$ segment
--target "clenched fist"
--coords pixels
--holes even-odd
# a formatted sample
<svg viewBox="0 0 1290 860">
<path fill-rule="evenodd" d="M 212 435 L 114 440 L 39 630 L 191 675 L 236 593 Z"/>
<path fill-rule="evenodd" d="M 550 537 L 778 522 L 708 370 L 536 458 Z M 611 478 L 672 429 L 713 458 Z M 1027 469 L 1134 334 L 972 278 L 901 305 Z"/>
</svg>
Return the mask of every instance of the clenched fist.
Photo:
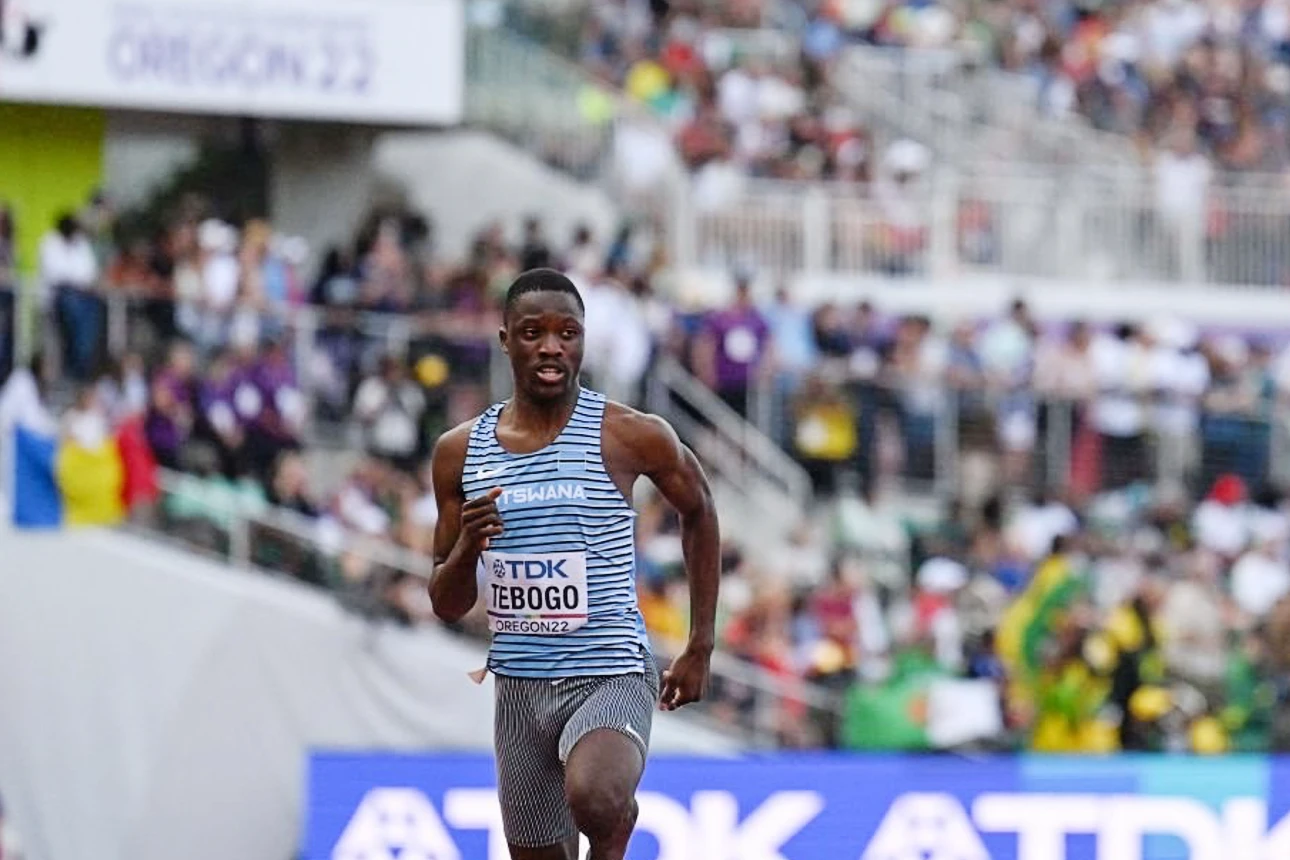
<svg viewBox="0 0 1290 860">
<path fill-rule="evenodd" d="M 465 550 L 476 553 L 486 550 L 491 539 L 503 533 L 503 522 L 495 501 L 503 492 L 501 488 L 494 488 L 485 494 L 465 502 L 461 511 L 461 526 L 458 538 L 459 545 Z"/>
</svg>

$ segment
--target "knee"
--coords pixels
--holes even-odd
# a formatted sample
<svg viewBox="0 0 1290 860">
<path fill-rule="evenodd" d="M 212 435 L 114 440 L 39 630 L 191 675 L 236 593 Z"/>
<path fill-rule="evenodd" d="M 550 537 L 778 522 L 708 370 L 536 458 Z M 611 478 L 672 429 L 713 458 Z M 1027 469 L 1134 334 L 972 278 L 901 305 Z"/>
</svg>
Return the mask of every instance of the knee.
<svg viewBox="0 0 1290 860">
<path fill-rule="evenodd" d="M 591 774 L 581 776 L 571 775 L 566 780 L 566 798 L 579 830 L 592 838 L 599 836 L 609 837 L 623 830 L 629 832 L 635 823 L 637 808 L 633 792 L 627 787 Z"/>
</svg>

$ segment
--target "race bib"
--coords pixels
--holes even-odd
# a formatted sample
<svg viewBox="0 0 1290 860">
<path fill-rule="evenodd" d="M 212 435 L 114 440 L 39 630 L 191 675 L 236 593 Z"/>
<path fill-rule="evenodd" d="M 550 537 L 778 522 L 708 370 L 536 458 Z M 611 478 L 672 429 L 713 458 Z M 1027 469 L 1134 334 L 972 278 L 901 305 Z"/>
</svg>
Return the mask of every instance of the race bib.
<svg viewBox="0 0 1290 860">
<path fill-rule="evenodd" d="M 588 616 L 588 593 L 585 553 L 513 553 L 485 551 L 481 556 L 484 590 L 490 629 L 493 633 L 516 633 L 534 635 L 561 635 L 577 630 L 586 624 Z"/>
</svg>

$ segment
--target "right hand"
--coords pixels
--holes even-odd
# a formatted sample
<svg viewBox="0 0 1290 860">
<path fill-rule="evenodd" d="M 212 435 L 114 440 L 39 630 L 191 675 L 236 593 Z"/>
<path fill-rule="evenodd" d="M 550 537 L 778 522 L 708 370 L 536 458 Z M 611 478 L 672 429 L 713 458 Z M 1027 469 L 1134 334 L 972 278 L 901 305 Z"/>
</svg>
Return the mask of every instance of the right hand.
<svg viewBox="0 0 1290 860">
<path fill-rule="evenodd" d="M 503 533 L 503 522 L 495 501 L 503 492 L 501 488 L 495 487 L 483 495 L 465 502 L 461 511 L 461 527 L 458 540 L 472 552 L 481 552 L 487 548 L 491 539 Z"/>
</svg>

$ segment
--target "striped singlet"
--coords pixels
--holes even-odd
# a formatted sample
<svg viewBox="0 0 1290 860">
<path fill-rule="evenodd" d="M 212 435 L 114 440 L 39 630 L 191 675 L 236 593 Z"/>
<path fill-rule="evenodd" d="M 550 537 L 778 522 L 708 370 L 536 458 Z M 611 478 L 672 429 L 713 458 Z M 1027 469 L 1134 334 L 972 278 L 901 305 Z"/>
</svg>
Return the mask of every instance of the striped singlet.
<svg viewBox="0 0 1290 860">
<path fill-rule="evenodd" d="M 573 414 L 557 438 L 546 447 L 530 454 L 512 454 L 498 444 L 495 429 L 504 404 L 495 404 L 479 417 L 471 431 L 461 483 L 467 500 L 499 487 L 504 491 L 496 503 L 505 529 L 481 555 L 478 576 L 493 635 L 487 667 L 497 675 L 537 678 L 616 675 L 644 671 L 648 642 L 635 590 L 635 512 L 608 474 L 601 453 L 601 430 L 606 401 L 603 395 L 581 388 Z"/>
</svg>

